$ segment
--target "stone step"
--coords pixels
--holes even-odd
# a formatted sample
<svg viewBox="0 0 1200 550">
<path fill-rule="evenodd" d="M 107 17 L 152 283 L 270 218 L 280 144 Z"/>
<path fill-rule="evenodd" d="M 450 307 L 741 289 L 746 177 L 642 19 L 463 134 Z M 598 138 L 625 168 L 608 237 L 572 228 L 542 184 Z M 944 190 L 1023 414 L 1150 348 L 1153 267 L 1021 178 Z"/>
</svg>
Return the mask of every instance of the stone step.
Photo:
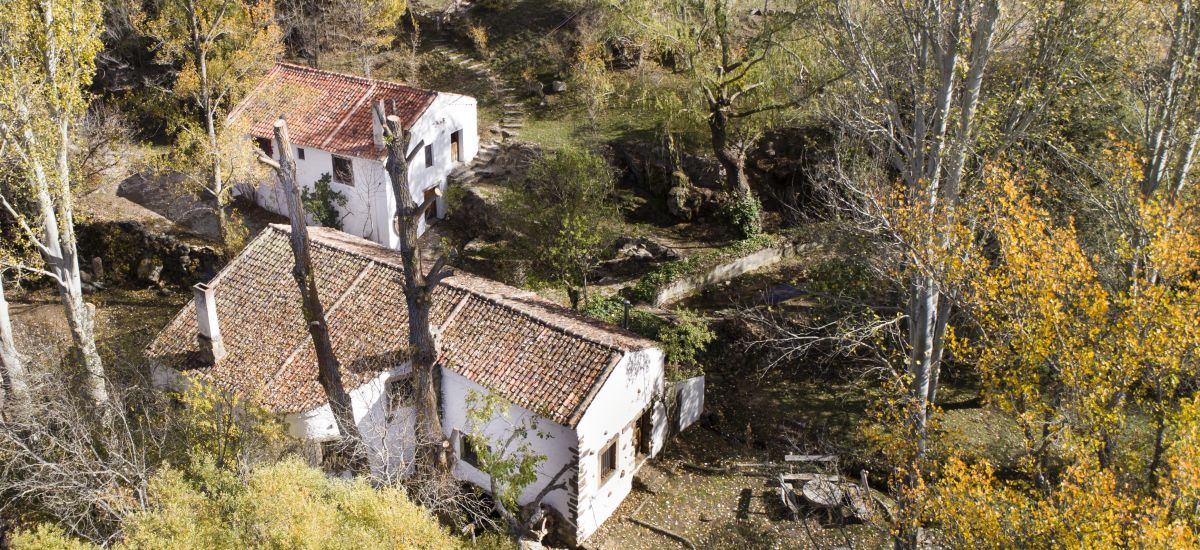
<svg viewBox="0 0 1200 550">
<path fill-rule="evenodd" d="M 501 121 L 501 129 L 518 129 L 523 128 L 523 123 L 517 122 L 507 122 Z"/>
<path fill-rule="evenodd" d="M 517 103 L 513 102 L 514 103 L 505 103 L 503 106 L 506 108 L 523 108 L 523 106 L 521 103 Z"/>
<path fill-rule="evenodd" d="M 477 62 L 476 63 L 469 65 L 468 68 L 478 71 L 484 68 L 485 66 L 484 64 Z"/>
</svg>

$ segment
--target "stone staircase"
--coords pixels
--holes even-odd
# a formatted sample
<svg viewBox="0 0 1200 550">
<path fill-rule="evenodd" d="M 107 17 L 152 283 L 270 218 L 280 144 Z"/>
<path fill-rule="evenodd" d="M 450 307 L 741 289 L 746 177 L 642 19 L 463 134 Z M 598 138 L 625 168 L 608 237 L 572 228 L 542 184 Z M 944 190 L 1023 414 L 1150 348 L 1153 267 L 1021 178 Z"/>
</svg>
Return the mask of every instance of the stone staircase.
<svg viewBox="0 0 1200 550">
<path fill-rule="evenodd" d="M 514 89 L 496 73 L 489 64 L 457 49 L 444 38 L 440 36 L 433 36 L 427 42 L 432 51 L 449 61 L 474 74 L 481 80 L 486 81 L 494 93 L 494 97 L 502 106 L 502 114 L 498 123 L 487 129 L 481 129 L 479 150 L 472 163 L 462 165 L 449 174 L 451 184 L 468 185 L 476 183 L 480 178 L 495 175 L 490 169 L 504 142 L 516 138 L 523 127 L 525 114 L 524 106 L 514 94 Z"/>
</svg>

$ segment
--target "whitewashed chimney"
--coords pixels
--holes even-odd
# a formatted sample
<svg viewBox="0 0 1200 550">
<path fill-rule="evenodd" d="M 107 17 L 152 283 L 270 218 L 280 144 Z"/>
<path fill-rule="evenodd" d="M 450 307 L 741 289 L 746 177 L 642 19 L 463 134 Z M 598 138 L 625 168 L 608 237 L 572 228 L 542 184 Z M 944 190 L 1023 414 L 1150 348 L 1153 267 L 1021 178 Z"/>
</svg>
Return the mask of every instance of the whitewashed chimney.
<svg viewBox="0 0 1200 550">
<path fill-rule="evenodd" d="M 372 112 L 372 120 L 373 138 L 374 144 L 377 149 L 382 149 L 385 147 L 384 138 L 384 133 L 383 120 L 386 116 L 384 102 L 380 100 L 373 101 Z"/>
<path fill-rule="evenodd" d="M 193 287 L 194 293 L 194 303 L 197 317 L 198 337 L 202 353 L 211 358 L 213 364 L 225 356 L 226 352 L 220 330 L 216 307 L 215 290 L 204 283 L 198 283 Z"/>
</svg>

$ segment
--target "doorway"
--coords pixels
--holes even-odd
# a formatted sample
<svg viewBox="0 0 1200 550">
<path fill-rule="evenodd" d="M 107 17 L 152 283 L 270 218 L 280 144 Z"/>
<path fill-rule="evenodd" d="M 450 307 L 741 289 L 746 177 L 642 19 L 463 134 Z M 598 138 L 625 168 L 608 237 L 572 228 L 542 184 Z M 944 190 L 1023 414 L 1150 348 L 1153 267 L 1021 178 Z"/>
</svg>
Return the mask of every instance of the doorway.
<svg viewBox="0 0 1200 550">
<path fill-rule="evenodd" d="M 461 143 L 462 131 L 458 130 L 451 134 L 451 160 L 453 164 L 461 161 L 460 157 Z"/>
<path fill-rule="evenodd" d="M 635 443 L 637 456 L 639 458 L 650 456 L 652 445 L 653 421 L 653 414 L 654 408 L 652 404 L 642 414 L 634 424 L 633 438 Z"/>
<path fill-rule="evenodd" d="M 437 212 L 438 206 L 436 202 L 437 200 L 437 186 L 429 189 L 424 192 L 423 201 L 425 202 L 432 201 L 436 201 L 428 207 L 425 213 L 425 220 L 427 225 L 433 223 L 437 218 Z"/>
</svg>

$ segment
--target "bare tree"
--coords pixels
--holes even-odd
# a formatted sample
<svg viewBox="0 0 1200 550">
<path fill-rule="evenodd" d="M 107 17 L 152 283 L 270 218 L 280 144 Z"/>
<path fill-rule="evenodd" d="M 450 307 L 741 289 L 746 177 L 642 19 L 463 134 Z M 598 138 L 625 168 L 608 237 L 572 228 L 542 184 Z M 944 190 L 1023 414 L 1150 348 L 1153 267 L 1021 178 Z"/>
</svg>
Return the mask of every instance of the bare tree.
<svg viewBox="0 0 1200 550">
<path fill-rule="evenodd" d="M 0 109 L 8 114 L 0 120 L 0 140 L 15 159 L 23 184 L 0 188 L 0 206 L 13 221 L 20 236 L 41 255 L 42 266 L 14 262 L 3 266 L 41 274 L 56 285 L 66 314 L 75 353 L 85 372 L 84 389 L 102 417 L 107 416 L 110 401 L 104 368 L 95 341 L 93 307 L 84 303 L 74 223 L 73 175 L 71 157 L 73 131 L 85 107 L 84 89 L 94 73 L 94 57 L 99 41 L 101 16 L 98 2 L 79 0 L 64 5 L 50 0 L 24 1 L 0 5 Z"/>
<path fill-rule="evenodd" d="M 367 455 L 363 439 L 354 420 L 351 398 L 343 386 L 340 365 L 332 346 L 324 307 L 318 294 L 318 287 L 311 261 L 305 211 L 302 205 L 299 191 L 295 181 L 295 162 L 285 120 L 281 116 L 274 124 L 275 141 L 282 161 L 277 162 L 265 156 L 259 157 L 262 162 L 274 168 L 283 189 L 289 215 L 291 230 L 290 239 L 295 261 L 292 273 L 301 294 L 304 317 L 316 353 L 318 365 L 318 380 L 326 395 L 342 439 L 343 448 L 348 456 L 351 470 L 357 472 L 365 472 L 367 465 Z"/>
<path fill-rule="evenodd" d="M 850 177 L 840 182 L 856 200 L 853 210 L 899 246 L 903 253 L 907 306 L 905 310 L 907 391 L 910 411 L 907 436 L 914 446 L 911 463 L 902 465 L 909 488 L 916 489 L 928 439 L 929 406 L 936 396 L 952 302 L 940 280 L 951 247 L 965 164 L 973 139 L 984 74 L 994 50 L 993 38 L 1000 13 L 999 0 L 925 0 L 913 3 L 836 1 L 832 3 L 831 18 L 835 25 L 826 40 L 828 52 L 852 74 L 858 89 L 849 101 L 835 105 L 842 125 L 876 148 L 900 176 L 903 198 L 899 210 L 886 185 L 872 191 Z M 919 543 L 919 531 L 907 527 L 896 540 L 897 547 L 913 548 Z"/>
<path fill-rule="evenodd" d="M 414 395 L 416 415 L 417 467 L 433 472 L 446 472 L 449 464 L 443 444 L 444 438 L 440 416 L 440 397 L 437 367 L 438 345 L 432 330 L 431 317 L 434 291 L 441 280 L 453 274 L 445 266 L 445 256 L 439 256 L 427 272 L 424 268 L 420 244 L 417 237 L 418 225 L 428 209 L 436 203 L 436 199 L 429 199 L 418 207 L 410 191 L 408 173 L 409 162 L 416 151 L 410 155 L 405 151 L 411 135 L 402 127 L 400 119 L 394 115 L 386 117 L 377 104 L 375 114 L 383 123 L 386 134 L 388 156 L 386 166 L 396 204 L 396 226 L 400 239 L 400 251 L 404 272 L 404 290 L 407 303 L 411 362 L 414 375 Z"/>
<path fill-rule="evenodd" d="M 29 381 L 29 399 L 23 414 L 0 416 L 0 502 L 0 515 L 11 517 L 27 514 L 52 519 L 71 534 L 103 545 L 116 535 L 122 518 L 149 505 L 147 489 L 156 467 L 155 453 L 162 443 L 163 431 L 132 423 L 118 411 L 113 413 L 101 447 L 96 444 L 90 403 L 65 397 L 61 389 L 68 381 L 51 370 L 39 368 Z"/>
<path fill-rule="evenodd" d="M 1143 170 L 1142 192 L 1146 197 L 1163 188 L 1172 197 L 1177 196 L 1185 186 L 1188 175 L 1194 165 L 1197 149 L 1200 144 L 1200 10 L 1192 0 L 1176 0 L 1174 16 L 1165 17 L 1170 43 L 1165 64 L 1155 64 L 1145 79 L 1142 89 L 1143 109 L 1142 133 L 1144 153 L 1147 158 Z"/>
<path fill-rule="evenodd" d="M 0 417 L 11 406 L 15 403 L 23 403 L 27 395 L 28 378 L 23 360 L 16 348 L 15 341 L 8 304 L 5 296 L 4 279 L 4 270 L 0 269 L 0 391 L 0 399 Z"/>
</svg>

